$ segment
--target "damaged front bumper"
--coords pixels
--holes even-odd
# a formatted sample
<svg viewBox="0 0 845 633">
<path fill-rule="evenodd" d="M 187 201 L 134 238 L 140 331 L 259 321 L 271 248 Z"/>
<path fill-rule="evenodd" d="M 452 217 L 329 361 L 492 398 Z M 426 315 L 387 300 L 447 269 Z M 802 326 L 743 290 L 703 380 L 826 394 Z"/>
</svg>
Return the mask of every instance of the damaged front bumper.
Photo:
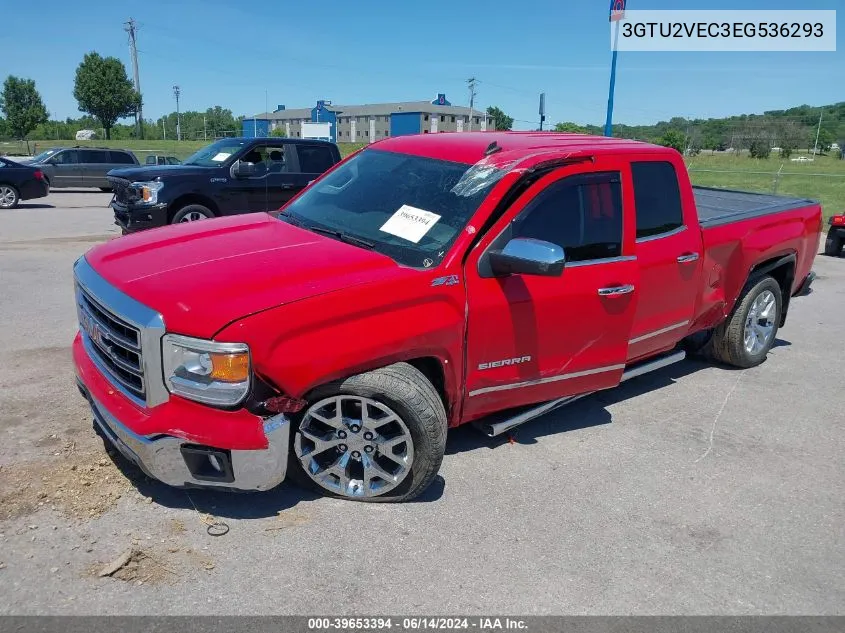
<svg viewBox="0 0 845 633">
<path fill-rule="evenodd" d="M 150 477 L 174 487 L 206 487 L 250 491 L 262 491 L 274 488 L 285 479 L 289 447 L 290 423 L 286 415 L 280 414 L 264 420 L 263 427 L 268 443 L 267 449 L 247 450 L 222 449 L 193 443 L 171 435 L 144 436 L 135 433 L 119 421 L 100 403 L 94 398 L 81 380 L 77 379 L 77 386 L 90 405 L 93 415 L 95 429 L 102 438 Z"/>
</svg>

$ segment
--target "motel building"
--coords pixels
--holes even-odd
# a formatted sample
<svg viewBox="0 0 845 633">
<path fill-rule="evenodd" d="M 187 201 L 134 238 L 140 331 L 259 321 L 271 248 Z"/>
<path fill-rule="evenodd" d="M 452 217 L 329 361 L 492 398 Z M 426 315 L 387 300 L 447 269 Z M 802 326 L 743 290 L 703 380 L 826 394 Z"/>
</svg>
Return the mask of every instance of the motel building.
<svg viewBox="0 0 845 633">
<path fill-rule="evenodd" d="M 328 101 L 321 100 L 312 108 L 287 109 L 284 105 L 280 105 L 272 112 L 267 112 L 244 118 L 242 134 L 246 137 L 267 137 L 276 129 L 282 129 L 288 138 L 321 138 L 338 143 L 367 143 L 393 136 L 427 133 L 475 131 L 493 131 L 493 121 L 483 110 L 470 112 L 468 106 L 453 106 L 446 98 L 446 94 L 438 94 L 434 100 L 426 101 L 356 105 L 334 105 Z"/>
</svg>

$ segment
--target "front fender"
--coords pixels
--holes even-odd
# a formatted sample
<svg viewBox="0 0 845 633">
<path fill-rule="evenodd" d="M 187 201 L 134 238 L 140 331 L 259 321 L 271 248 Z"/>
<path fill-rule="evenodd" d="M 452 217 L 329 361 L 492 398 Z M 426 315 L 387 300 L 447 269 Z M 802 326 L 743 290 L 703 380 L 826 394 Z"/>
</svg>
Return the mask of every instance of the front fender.
<svg viewBox="0 0 845 633">
<path fill-rule="evenodd" d="M 449 405 L 450 419 L 458 416 L 463 372 L 463 351 L 466 325 L 464 285 L 431 287 L 431 275 L 421 275 L 418 279 L 359 286 L 309 298 L 253 315 L 232 323 L 215 336 L 215 340 L 246 342 L 250 347 L 255 372 L 288 396 L 302 398 L 322 384 L 397 362 L 426 357 L 438 359 L 444 375 L 444 387 Z"/>
</svg>

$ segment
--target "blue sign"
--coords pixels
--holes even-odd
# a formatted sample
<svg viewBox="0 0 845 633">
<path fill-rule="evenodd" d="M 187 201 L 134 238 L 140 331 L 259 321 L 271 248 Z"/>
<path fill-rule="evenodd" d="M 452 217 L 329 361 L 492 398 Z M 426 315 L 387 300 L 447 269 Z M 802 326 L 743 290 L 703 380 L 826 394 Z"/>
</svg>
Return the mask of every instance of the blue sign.
<svg viewBox="0 0 845 633">
<path fill-rule="evenodd" d="M 431 102 L 434 105 L 446 106 L 450 106 L 451 104 L 446 98 L 445 93 L 438 93 L 437 98 Z"/>
<path fill-rule="evenodd" d="M 317 103 L 316 107 L 318 111 L 320 111 L 324 109 L 324 100 L 318 100 Z"/>
</svg>

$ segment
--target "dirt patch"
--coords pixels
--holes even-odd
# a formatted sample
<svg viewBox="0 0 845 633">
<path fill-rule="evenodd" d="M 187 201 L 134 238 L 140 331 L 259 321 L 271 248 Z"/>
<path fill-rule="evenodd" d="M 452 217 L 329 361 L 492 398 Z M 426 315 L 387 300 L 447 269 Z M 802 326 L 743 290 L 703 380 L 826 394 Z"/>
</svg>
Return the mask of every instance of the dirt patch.
<svg viewBox="0 0 845 633">
<path fill-rule="evenodd" d="M 133 485 L 107 456 L 103 451 L 77 451 L 75 442 L 66 440 L 52 460 L 12 464 L 0 467 L 0 520 L 7 520 L 27 515 L 46 507 L 52 509 L 69 518 L 85 520 L 99 517 L 113 506 L 121 497 L 132 489 Z M 139 470 L 138 476 L 143 477 Z"/>
<path fill-rule="evenodd" d="M 111 561 L 93 563 L 88 570 L 91 575 L 99 577 L 109 577 L 120 581 L 144 584 L 174 583 L 197 571 L 212 572 L 216 566 L 213 560 L 206 553 L 199 553 L 190 548 L 184 549 L 177 547 L 146 549 L 138 547 L 138 541 L 133 541 L 133 546 L 123 552 Z"/>
<path fill-rule="evenodd" d="M 270 534 L 299 526 L 305 525 L 311 522 L 312 518 L 310 513 L 296 508 L 292 508 L 278 512 L 276 518 L 271 525 L 265 528 L 265 532 Z"/>
</svg>

